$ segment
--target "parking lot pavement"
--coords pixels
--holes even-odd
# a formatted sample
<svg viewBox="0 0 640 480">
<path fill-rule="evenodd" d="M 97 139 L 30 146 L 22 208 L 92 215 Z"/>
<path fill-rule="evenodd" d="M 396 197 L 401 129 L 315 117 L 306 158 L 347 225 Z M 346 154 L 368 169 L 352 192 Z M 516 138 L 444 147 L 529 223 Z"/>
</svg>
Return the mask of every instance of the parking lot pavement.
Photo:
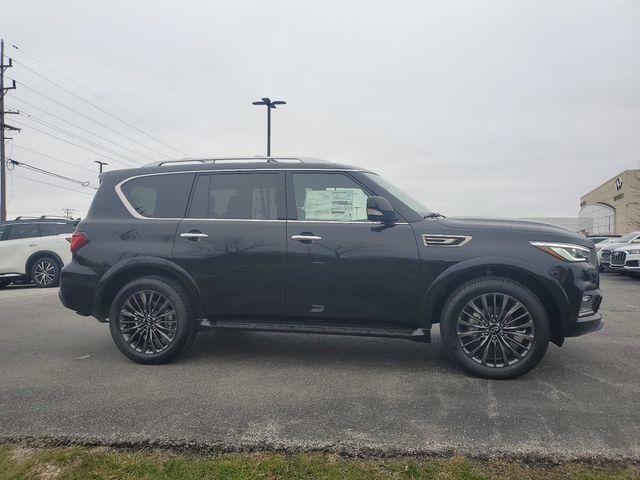
<svg viewBox="0 0 640 480">
<path fill-rule="evenodd" d="M 399 340 L 291 334 L 214 332 L 200 335 L 191 350 L 172 365 L 144 366 L 131 363 L 113 346 L 107 326 L 63 309 L 55 291 L 23 287 L 0 290 L 0 437 L 49 437 L 109 443 L 148 442 L 163 445 L 197 444 L 202 447 L 237 450 L 259 448 L 323 449 L 361 453 L 441 453 L 530 455 L 562 459 L 581 457 L 640 459 L 640 281 L 609 273 L 602 277 L 606 325 L 602 331 L 567 341 L 562 349 L 551 345 L 543 362 L 525 377 L 509 381 L 487 381 L 463 374 L 448 359 L 436 331 L 432 345 Z"/>
</svg>

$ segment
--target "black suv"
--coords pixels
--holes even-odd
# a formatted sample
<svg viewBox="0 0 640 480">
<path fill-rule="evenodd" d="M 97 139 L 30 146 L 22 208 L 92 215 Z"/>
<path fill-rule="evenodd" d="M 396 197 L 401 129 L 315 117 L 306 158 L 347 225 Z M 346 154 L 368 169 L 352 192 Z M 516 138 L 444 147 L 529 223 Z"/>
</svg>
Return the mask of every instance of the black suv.
<svg viewBox="0 0 640 480">
<path fill-rule="evenodd" d="M 62 270 L 60 297 L 66 307 L 108 323 L 117 348 L 135 362 L 155 364 L 169 361 L 203 329 L 224 329 L 376 336 L 428 341 L 432 325 L 439 322 L 442 341 L 453 358 L 476 375 L 492 378 L 511 378 L 527 372 L 541 360 L 550 341 L 561 346 L 566 338 L 601 329 L 603 321 L 598 309 L 602 299 L 594 243 L 563 228 L 538 223 L 500 220 L 449 219 L 432 212 L 376 174 L 365 169 L 312 159 L 259 157 L 164 162 L 133 170 L 110 171 L 104 177 L 86 218 L 79 225 L 72 240 L 73 261 Z"/>
</svg>

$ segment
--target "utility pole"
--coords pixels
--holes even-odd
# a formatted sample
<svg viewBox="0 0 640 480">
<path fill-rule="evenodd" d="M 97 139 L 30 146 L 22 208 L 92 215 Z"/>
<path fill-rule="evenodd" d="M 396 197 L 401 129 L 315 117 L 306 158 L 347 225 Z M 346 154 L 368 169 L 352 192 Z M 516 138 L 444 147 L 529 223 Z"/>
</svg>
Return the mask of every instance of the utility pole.
<svg viewBox="0 0 640 480">
<path fill-rule="evenodd" d="M 271 109 L 275 109 L 277 105 L 282 105 L 287 103 L 284 101 L 271 101 L 268 97 L 264 97 L 259 101 L 255 101 L 251 103 L 254 105 L 265 105 L 267 108 L 267 157 L 271 157 Z"/>
<path fill-rule="evenodd" d="M 62 211 L 65 212 L 65 216 L 67 220 L 72 220 L 72 219 L 71 212 L 72 214 L 75 210 L 76 209 L 68 208 L 63 208 Z"/>
<path fill-rule="evenodd" d="M 5 135 L 5 131 L 18 131 L 21 129 L 5 124 L 5 114 L 13 114 L 18 112 L 12 111 L 5 111 L 4 99 L 6 92 L 17 87 L 14 79 L 11 87 L 5 87 L 4 74 L 6 69 L 12 67 L 12 60 L 8 58 L 8 63 L 5 64 L 4 47 L 4 40 L 0 38 L 0 221 L 6 221 L 7 216 L 6 191 L 6 169 L 5 146 L 5 142 L 8 138 Z"/>
</svg>

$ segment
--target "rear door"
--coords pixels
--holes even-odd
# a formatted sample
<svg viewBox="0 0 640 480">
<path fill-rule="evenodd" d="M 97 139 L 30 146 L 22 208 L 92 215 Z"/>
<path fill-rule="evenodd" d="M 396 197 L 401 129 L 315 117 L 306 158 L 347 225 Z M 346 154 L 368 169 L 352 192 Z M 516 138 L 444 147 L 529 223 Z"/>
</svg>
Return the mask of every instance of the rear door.
<svg viewBox="0 0 640 480">
<path fill-rule="evenodd" d="M 307 318 L 409 324 L 415 319 L 419 266 L 416 241 L 411 225 L 401 220 L 391 226 L 367 220 L 366 202 L 370 192 L 345 172 L 303 172 L 291 171 L 287 182 L 290 217 L 287 234 L 288 253 L 286 314 L 290 316 Z"/>
<path fill-rule="evenodd" d="M 69 222 L 46 222 L 40 224 L 41 240 L 40 250 L 45 250 L 55 252 L 62 260 L 64 265 L 68 264 L 71 260 L 70 243 L 71 236 L 75 228 Z"/>
<path fill-rule="evenodd" d="M 196 281 L 203 295 L 207 315 L 211 317 L 245 316 L 256 317 L 276 316 L 284 313 L 285 270 L 286 254 L 286 221 L 284 193 L 284 173 L 275 171 L 237 171 L 200 173 L 196 179 L 187 216 L 179 225 L 174 248 L 173 260 L 190 273 Z"/>
<path fill-rule="evenodd" d="M 26 262 L 31 255 L 39 250 L 40 244 L 40 231 L 37 223 L 20 222 L 11 225 L 8 232 L 4 236 L 4 240 L 0 241 L 0 273 L 16 273 L 25 274 Z"/>
</svg>

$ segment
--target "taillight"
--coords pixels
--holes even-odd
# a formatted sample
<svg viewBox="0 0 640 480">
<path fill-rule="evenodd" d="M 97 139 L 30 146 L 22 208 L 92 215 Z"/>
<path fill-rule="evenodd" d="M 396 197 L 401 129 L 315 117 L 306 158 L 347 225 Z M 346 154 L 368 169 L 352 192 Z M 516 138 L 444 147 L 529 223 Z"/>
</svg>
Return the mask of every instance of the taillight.
<svg viewBox="0 0 640 480">
<path fill-rule="evenodd" d="M 83 232 L 74 232 L 72 235 L 70 249 L 72 253 L 74 253 L 84 246 L 90 242 L 88 235 Z"/>
</svg>

